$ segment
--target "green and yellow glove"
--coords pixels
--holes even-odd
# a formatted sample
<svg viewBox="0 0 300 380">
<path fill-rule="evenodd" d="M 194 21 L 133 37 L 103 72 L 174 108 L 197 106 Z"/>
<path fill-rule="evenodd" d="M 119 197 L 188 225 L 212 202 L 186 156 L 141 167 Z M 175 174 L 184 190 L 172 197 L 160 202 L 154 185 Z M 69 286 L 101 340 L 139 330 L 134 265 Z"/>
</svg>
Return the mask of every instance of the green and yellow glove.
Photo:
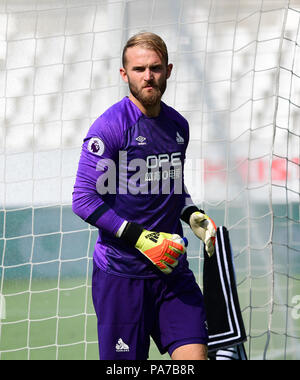
<svg viewBox="0 0 300 380">
<path fill-rule="evenodd" d="M 175 234 L 170 234 L 166 233 L 143 230 L 135 246 L 139 251 L 143 254 L 160 270 L 164 273 L 167 274 L 171 273 L 174 268 L 178 265 L 178 257 L 186 252 L 184 244 L 174 242 L 174 240 L 178 240 L 181 239 L 179 235 Z"/>
<path fill-rule="evenodd" d="M 170 274 L 178 264 L 178 257 L 186 252 L 185 246 L 187 245 L 187 241 L 183 239 L 178 235 L 161 232 L 149 231 L 145 229 L 140 225 L 132 222 L 128 222 L 120 237 L 124 241 L 131 246 L 133 246 L 145 256 L 161 271 L 165 274 Z"/>
</svg>

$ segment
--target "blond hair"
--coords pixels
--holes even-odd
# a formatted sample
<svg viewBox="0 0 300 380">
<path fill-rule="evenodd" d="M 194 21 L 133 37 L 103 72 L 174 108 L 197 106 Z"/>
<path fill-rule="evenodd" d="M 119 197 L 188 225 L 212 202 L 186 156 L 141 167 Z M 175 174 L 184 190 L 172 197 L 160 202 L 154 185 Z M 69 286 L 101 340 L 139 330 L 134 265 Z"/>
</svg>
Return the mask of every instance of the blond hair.
<svg viewBox="0 0 300 380">
<path fill-rule="evenodd" d="M 131 37 L 127 42 L 123 49 L 122 60 L 123 68 L 126 64 L 126 53 L 127 49 L 135 46 L 139 46 L 150 50 L 154 50 L 165 62 L 167 66 L 168 62 L 168 52 L 167 47 L 165 43 L 160 36 L 150 32 L 141 32 Z"/>
</svg>

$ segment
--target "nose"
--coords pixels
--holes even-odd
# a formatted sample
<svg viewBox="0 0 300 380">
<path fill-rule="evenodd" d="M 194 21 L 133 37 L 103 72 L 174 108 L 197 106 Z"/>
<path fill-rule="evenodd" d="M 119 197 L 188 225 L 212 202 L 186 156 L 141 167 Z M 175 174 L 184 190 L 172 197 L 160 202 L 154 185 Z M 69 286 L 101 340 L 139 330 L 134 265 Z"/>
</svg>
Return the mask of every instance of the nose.
<svg viewBox="0 0 300 380">
<path fill-rule="evenodd" d="M 144 79 L 145 81 L 149 81 L 153 79 L 153 74 L 151 70 L 152 69 L 147 68 L 145 71 Z"/>
</svg>

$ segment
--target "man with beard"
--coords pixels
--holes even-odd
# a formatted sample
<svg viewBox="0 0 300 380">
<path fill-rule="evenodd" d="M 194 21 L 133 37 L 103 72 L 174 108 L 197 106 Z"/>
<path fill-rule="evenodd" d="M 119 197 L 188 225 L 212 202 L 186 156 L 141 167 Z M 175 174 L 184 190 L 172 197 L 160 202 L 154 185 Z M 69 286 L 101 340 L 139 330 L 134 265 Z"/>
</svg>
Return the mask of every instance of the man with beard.
<svg viewBox="0 0 300 380">
<path fill-rule="evenodd" d="M 93 301 L 98 321 L 98 333 L 100 360 L 147 360 L 151 336 L 162 354 L 168 352 L 173 360 L 205 360 L 207 356 L 207 338 L 206 318 L 202 293 L 188 264 L 182 230 L 181 220 L 189 224 L 196 236 L 204 242 L 207 253 L 211 256 L 214 252 L 215 226 L 212 220 L 194 205 L 184 185 L 183 168 L 189 137 L 188 122 L 176 111 L 161 101 L 173 67 L 168 61 L 167 47 L 160 37 L 152 33 L 139 33 L 128 40 L 123 50 L 121 76 L 129 87 L 130 95 L 111 107 L 94 122 L 84 140 L 73 195 L 73 211 L 87 222 L 98 228 L 99 234 L 94 250 L 92 288 Z M 106 185 L 113 180 L 113 186 Z"/>
</svg>

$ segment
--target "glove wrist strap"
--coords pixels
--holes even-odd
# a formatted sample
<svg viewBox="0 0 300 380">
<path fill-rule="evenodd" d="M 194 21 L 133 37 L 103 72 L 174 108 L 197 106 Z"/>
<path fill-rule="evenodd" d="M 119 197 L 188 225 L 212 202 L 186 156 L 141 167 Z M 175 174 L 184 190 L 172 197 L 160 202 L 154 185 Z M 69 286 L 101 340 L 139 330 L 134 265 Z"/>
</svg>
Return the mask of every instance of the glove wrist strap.
<svg viewBox="0 0 300 380">
<path fill-rule="evenodd" d="M 133 222 L 128 222 L 120 238 L 129 245 L 133 247 L 135 247 L 136 243 L 144 229 L 140 224 Z"/>
<path fill-rule="evenodd" d="M 180 218 L 186 223 L 189 225 L 190 225 L 190 216 L 195 212 L 200 212 L 204 214 L 205 214 L 205 212 L 197 207 L 193 205 L 194 206 L 187 207 L 182 214 Z"/>
</svg>

